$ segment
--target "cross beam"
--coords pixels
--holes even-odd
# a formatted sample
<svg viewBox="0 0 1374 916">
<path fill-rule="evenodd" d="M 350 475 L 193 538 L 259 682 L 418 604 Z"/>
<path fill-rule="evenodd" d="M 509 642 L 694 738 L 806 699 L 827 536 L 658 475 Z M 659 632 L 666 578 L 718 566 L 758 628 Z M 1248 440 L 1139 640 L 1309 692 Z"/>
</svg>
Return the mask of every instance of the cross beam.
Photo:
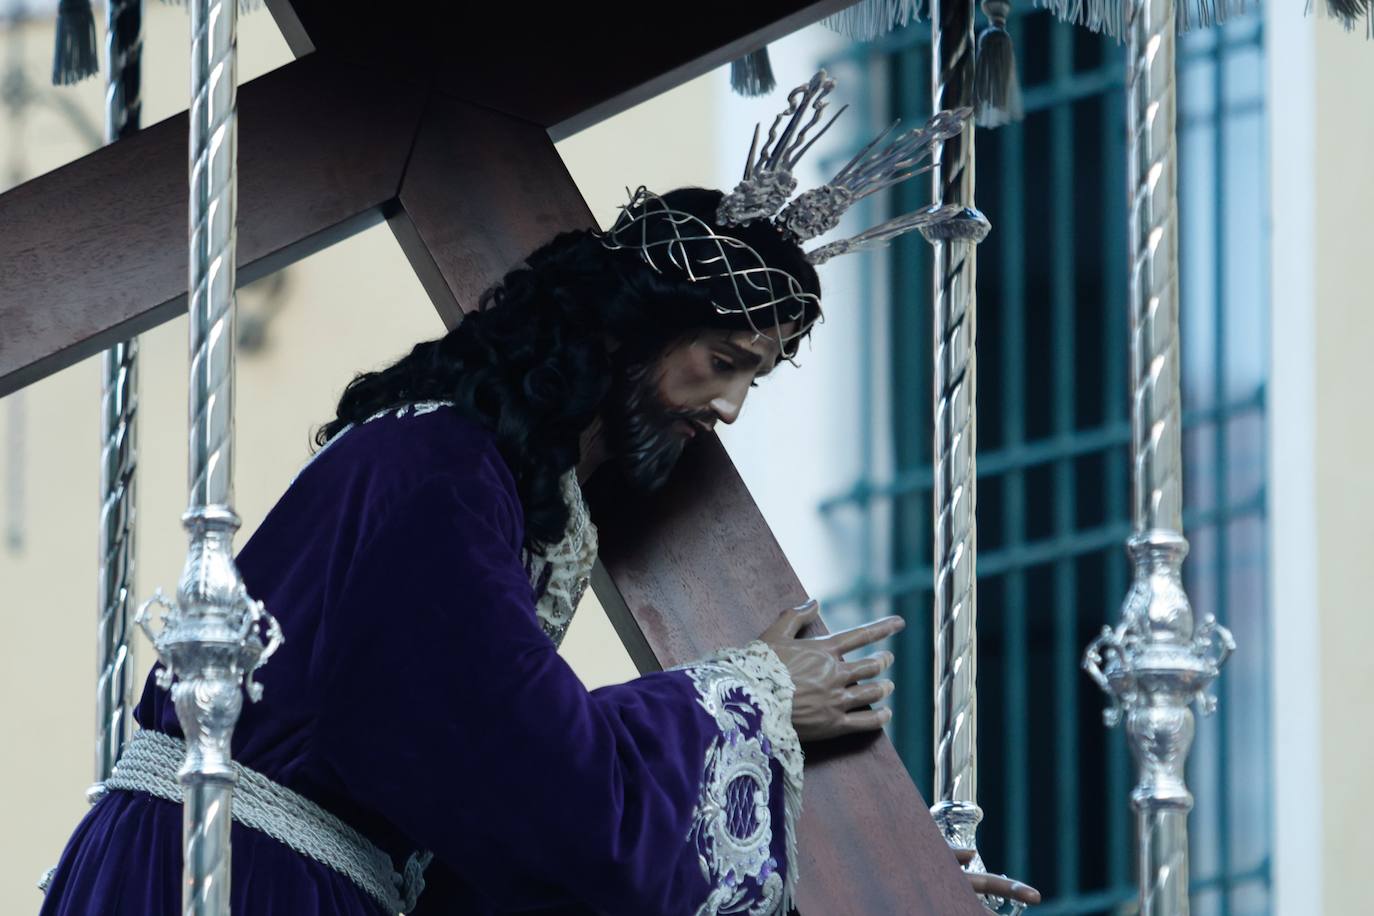
<svg viewBox="0 0 1374 916">
<path fill-rule="evenodd" d="M 700 0 L 681 10 L 641 0 L 599 0 L 595 3 L 491 3 L 391 0 L 383 6 L 374 0 L 266 0 L 292 51 L 299 57 L 317 51 L 405 79 L 438 92 L 498 110 L 547 128 L 555 142 L 846 7 L 854 0 Z"/>
<path fill-rule="evenodd" d="M 466 31 L 462 53 L 398 59 L 390 69 L 368 65 L 324 12 L 343 0 L 276 0 L 272 8 L 294 48 L 306 56 L 241 88 L 238 275 L 246 283 L 385 218 L 446 324 L 453 327 L 482 291 L 537 245 L 559 231 L 594 224 L 553 144 L 554 140 L 845 5 L 764 0 L 721 7 L 720 15 L 635 32 L 649 5 L 614 3 L 627 18 L 619 32 L 554 21 L 550 32 L 500 54 L 484 51 Z M 0 397 L 180 313 L 186 306 L 186 118 L 182 114 L 0 195 Z M 746 643 L 803 595 L 799 582 L 717 439 L 706 437 L 688 451 L 667 490 L 632 507 L 605 498 L 594 501 L 604 543 L 595 588 L 642 671 L 688 662 L 721 645 Z M 808 748 L 798 908 L 803 915 L 974 916 L 983 913 L 890 743 L 882 736 Z M 467 6 L 416 3 L 421 33 L 439 26 L 423 9 Z M 585 44 L 569 45 L 567 35 L 588 36 Z"/>
<path fill-rule="evenodd" d="M 0 397 L 185 312 L 187 267 L 187 116 L 181 113 L 0 195 Z M 292 63 L 249 83 L 240 90 L 238 278 L 243 285 L 376 223 L 395 199 L 424 106 L 425 94 L 349 65 L 313 56 Z"/>
</svg>

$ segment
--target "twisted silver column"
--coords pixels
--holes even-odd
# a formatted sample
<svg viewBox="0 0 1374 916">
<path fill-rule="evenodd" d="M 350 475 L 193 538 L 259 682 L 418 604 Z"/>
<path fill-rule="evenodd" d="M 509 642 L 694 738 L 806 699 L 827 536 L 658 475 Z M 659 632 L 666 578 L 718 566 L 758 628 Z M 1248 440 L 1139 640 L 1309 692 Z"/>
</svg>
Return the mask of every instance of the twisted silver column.
<svg viewBox="0 0 1374 916">
<path fill-rule="evenodd" d="M 105 104 L 105 137 L 107 144 L 139 130 L 141 115 L 141 58 L 143 47 L 142 0 L 108 0 L 106 45 L 107 73 Z"/>
<path fill-rule="evenodd" d="M 188 916 L 227 916 L 230 910 L 230 823 L 234 778 L 229 747 L 246 686 L 250 700 L 262 695 L 252 676 L 282 641 L 276 622 L 248 594 L 233 560 L 232 541 L 240 523 L 232 508 L 236 201 L 236 0 L 191 0 L 192 100 L 190 108 L 190 193 L 189 325 L 191 350 L 189 416 L 189 507 L 182 520 L 191 541 L 174 604 L 159 593 L 139 609 L 138 621 L 153 640 L 164 666 L 158 682 L 170 689 L 187 745 L 187 758 L 178 776 L 185 793 L 183 911 Z M 154 632 L 147 615 L 153 603 L 164 607 L 162 631 Z"/>
<path fill-rule="evenodd" d="M 137 465 L 136 435 L 138 342 L 134 339 L 114 346 L 104 354 L 101 408 L 101 496 L 99 540 L 100 557 L 97 656 L 95 779 L 98 785 L 108 778 L 128 739 L 131 722 L 132 673 L 129 667 L 129 623 L 134 584 L 135 484 Z M 88 796 L 93 802 L 101 794 L 95 787 Z"/>
<path fill-rule="evenodd" d="M 976 830 L 983 814 L 977 803 L 976 716 L 976 246 L 989 232 L 989 222 L 974 206 L 974 126 L 971 118 L 960 134 L 942 142 L 939 164 L 933 175 L 933 206 L 954 205 L 963 208 L 960 216 L 923 232 L 934 248 L 934 594 L 934 778 L 932 815 L 951 847 L 976 850 Z M 933 111 L 972 107 L 975 77 L 974 0 L 934 0 L 932 7 L 933 79 Z M 987 897 L 985 903 L 997 912 L 1018 913 L 1022 905 Z M 976 855 L 969 869 L 983 871 L 983 862 Z"/>
<path fill-rule="evenodd" d="M 1185 782 L 1185 765 L 1195 731 L 1191 703 L 1197 699 L 1206 714 L 1216 705 L 1206 691 L 1235 645 L 1230 633 L 1208 613 L 1198 626 L 1183 586 L 1181 567 L 1189 546 L 1182 534 L 1181 418 L 1175 109 L 1175 17 L 1173 0 L 1129 0 L 1127 57 L 1131 371 L 1132 381 L 1133 536 L 1126 542 L 1135 575 L 1116 628 L 1107 628 L 1086 650 L 1083 666 L 1114 702 L 1104 716 L 1109 726 L 1125 717 L 1128 738 L 1141 775 L 1131 797 L 1137 816 L 1141 916 L 1185 916 L 1189 912 L 1187 816 L 1194 802 Z"/>
<path fill-rule="evenodd" d="M 127 740 L 131 721 L 132 680 L 129 665 L 129 624 L 134 582 L 135 483 L 137 464 L 137 405 L 138 341 L 134 338 L 108 349 L 103 358 L 101 408 L 101 494 L 99 548 L 100 559 L 97 658 L 95 781 L 97 785 L 107 779 Z M 111 143 L 138 130 L 141 110 L 140 84 L 142 39 L 142 0 L 111 0 L 107 6 L 107 78 L 105 102 L 105 141 Z M 102 794 L 97 786 L 87 794 L 93 802 Z"/>
</svg>

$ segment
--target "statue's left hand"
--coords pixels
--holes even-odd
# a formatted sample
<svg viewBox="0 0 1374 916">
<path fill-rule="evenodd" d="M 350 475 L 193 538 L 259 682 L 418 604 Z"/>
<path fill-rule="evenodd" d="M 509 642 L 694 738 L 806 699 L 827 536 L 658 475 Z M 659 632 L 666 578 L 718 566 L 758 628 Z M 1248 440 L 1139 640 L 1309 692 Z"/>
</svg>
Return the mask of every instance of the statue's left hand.
<svg viewBox="0 0 1374 916">
<path fill-rule="evenodd" d="M 972 888 L 977 894 L 1011 899 L 1030 905 L 1035 905 L 1041 903 L 1041 896 L 1038 890 L 1021 882 L 1003 876 L 977 872 L 966 872 Z M 976 854 L 975 850 L 966 850 L 954 849 L 955 855 L 962 866 L 967 866 Z"/>
</svg>

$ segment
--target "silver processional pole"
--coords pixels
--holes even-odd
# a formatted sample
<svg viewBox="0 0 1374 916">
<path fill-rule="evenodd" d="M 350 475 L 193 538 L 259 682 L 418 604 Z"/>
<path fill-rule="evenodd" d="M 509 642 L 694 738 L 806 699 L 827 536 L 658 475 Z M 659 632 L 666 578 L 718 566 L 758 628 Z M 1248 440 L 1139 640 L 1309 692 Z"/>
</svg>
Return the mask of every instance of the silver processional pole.
<svg viewBox="0 0 1374 916">
<path fill-rule="evenodd" d="M 122 753 L 129 734 L 132 680 L 129 664 L 130 605 L 134 589 L 135 484 L 137 468 L 137 412 L 138 338 L 134 338 L 111 347 L 104 355 L 101 404 L 101 494 L 99 548 L 99 594 L 95 785 L 88 795 L 94 801 Z M 105 142 L 112 143 L 139 130 L 141 107 L 142 0 L 110 0 L 107 6 L 105 125 Z"/>
<path fill-rule="evenodd" d="M 232 795 L 236 781 L 229 745 L 245 691 L 255 701 L 262 693 L 251 677 L 282 641 L 274 619 L 248 594 L 233 559 L 232 541 L 241 522 L 232 508 L 236 201 L 236 0 L 191 0 L 192 98 L 190 109 L 189 310 L 190 344 L 189 437 L 189 505 L 183 519 L 190 543 L 174 604 L 158 594 L 139 609 L 138 621 L 153 640 L 163 665 L 158 682 L 171 689 L 180 725 L 186 737 L 187 755 L 178 777 L 184 792 L 183 833 L 183 913 L 187 916 L 228 916 L 230 909 L 230 835 Z M 156 634 L 148 621 L 148 610 L 154 602 L 164 607 L 163 626 Z"/>
<path fill-rule="evenodd" d="M 1141 916 L 1185 916 L 1189 913 L 1188 814 L 1194 801 L 1185 783 L 1185 765 L 1194 734 L 1193 700 L 1208 714 L 1216 704 L 1206 691 L 1235 646 L 1231 634 L 1207 613 L 1198 626 L 1182 583 L 1181 565 L 1189 547 L 1182 533 L 1181 415 L 1175 109 L 1175 6 L 1173 0 L 1126 0 L 1128 143 L 1132 413 L 1133 533 L 1126 545 L 1135 573 L 1118 626 L 1106 629 L 1085 651 L 1084 668 L 1114 701 L 1104 718 L 1112 726 L 1125 716 L 1127 735 L 1141 775 L 1131 797 L 1137 816 Z"/>
<path fill-rule="evenodd" d="M 952 205 L 963 207 L 962 215 L 923 232 L 934 248 L 934 593 L 934 777 L 932 814 L 948 843 L 956 849 L 976 850 L 976 830 L 984 814 L 977 804 L 976 711 L 976 359 L 976 247 L 991 227 L 974 205 L 974 122 L 969 118 L 961 133 L 943 141 L 933 180 L 933 206 Z M 973 0 L 933 0 L 931 13 L 933 54 L 933 111 L 967 108 L 974 104 L 975 54 Z M 999 913 L 1020 913 L 1023 904 L 985 897 L 985 904 Z M 969 869 L 983 871 L 983 862 L 976 855 Z"/>
</svg>

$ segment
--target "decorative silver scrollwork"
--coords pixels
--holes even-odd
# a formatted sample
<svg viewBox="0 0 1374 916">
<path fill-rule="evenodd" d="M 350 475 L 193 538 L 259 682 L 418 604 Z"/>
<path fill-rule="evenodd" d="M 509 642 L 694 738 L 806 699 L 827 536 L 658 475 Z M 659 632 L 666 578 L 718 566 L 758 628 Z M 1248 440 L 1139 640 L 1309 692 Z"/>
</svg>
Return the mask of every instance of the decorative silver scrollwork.
<svg viewBox="0 0 1374 916">
<path fill-rule="evenodd" d="M 1133 685 L 1122 683 L 1120 695 L 1108 679 L 1104 669 L 1123 670 L 1122 660 L 1125 654 L 1121 634 L 1115 629 L 1104 625 L 1102 632 L 1086 649 L 1082 666 L 1099 688 L 1108 695 L 1111 705 L 1103 711 L 1103 719 L 1106 727 L 1114 727 L 1120 722 L 1127 704 L 1134 704 L 1136 697 Z"/>
<path fill-rule="evenodd" d="M 240 619 L 237 625 L 230 624 L 233 634 L 231 644 L 239 660 L 234 666 L 250 700 L 259 701 L 263 694 L 263 686 L 254 679 L 254 675 L 278 649 L 284 640 L 279 622 L 267 611 L 263 602 L 251 599 L 241 587 Z M 153 645 L 162 664 L 155 674 L 159 687 L 170 689 L 188 660 L 184 652 L 178 651 L 181 638 L 177 635 L 186 623 L 179 605 L 168 598 L 160 588 L 138 607 L 134 621 Z M 203 634 L 212 633 L 215 625 L 203 620 L 189 625 Z M 163 608 L 158 628 L 153 627 L 150 612 L 153 606 Z"/>
<path fill-rule="evenodd" d="M 1194 635 L 1193 652 L 1215 671 L 1219 671 L 1236 649 L 1236 643 L 1232 634 L 1227 628 L 1218 623 L 1214 615 L 1208 613 L 1204 618 Z M 1217 699 L 1205 686 L 1195 694 L 1197 704 L 1204 715 L 1211 715 L 1217 708 Z"/>
<path fill-rule="evenodd" d="M 1127 544 L 1135 571 L 1133 584 L 1122 607 L 1122 621 L 1114 628 L 1106 627 L 1084 652 L 1083 668 L 1112 701 L 1103 718 L 1109 727 L 1124 721 L 1130 747 L 1138 766 L 1138 781 L 1130 797 L 1136 810 L 1142 863 L 1141 913 L 1151 916 L 1184 916 L 1188 913 L 1186 818 L 1194 802 L 1185 780 L 1186 761 L 1195 735 L 1194 701 L 1204 716 L 1216 710 L 1216 699 L 1207 691 L 1236 646 L 1232 634 L 1209 613 L 1195 627 L 1194 614 L 1183 588 L 1181 566 L 1188 542 L 1175 531 L 1154 529 L 1133 536 Z"/>
<path fill-rule="evenodd" d="M 158 653 L 162 666 L 155 673 L 156 682 L 163 690 L 171 687 L 174 675 L 169 657 L 165 657 L 160 647 L 160 642 L 169 625 L 169 618 L 178 611 L 176 606 L 159 587 L 150 598 L 141 603 L 136 612 L 134 620 L 135 625 L 139 627 Z M 152 625 L 150 611 L 155 605 L 164 609 L 160 622 L 160 628 L 155 630 Z"/>
</svg>

